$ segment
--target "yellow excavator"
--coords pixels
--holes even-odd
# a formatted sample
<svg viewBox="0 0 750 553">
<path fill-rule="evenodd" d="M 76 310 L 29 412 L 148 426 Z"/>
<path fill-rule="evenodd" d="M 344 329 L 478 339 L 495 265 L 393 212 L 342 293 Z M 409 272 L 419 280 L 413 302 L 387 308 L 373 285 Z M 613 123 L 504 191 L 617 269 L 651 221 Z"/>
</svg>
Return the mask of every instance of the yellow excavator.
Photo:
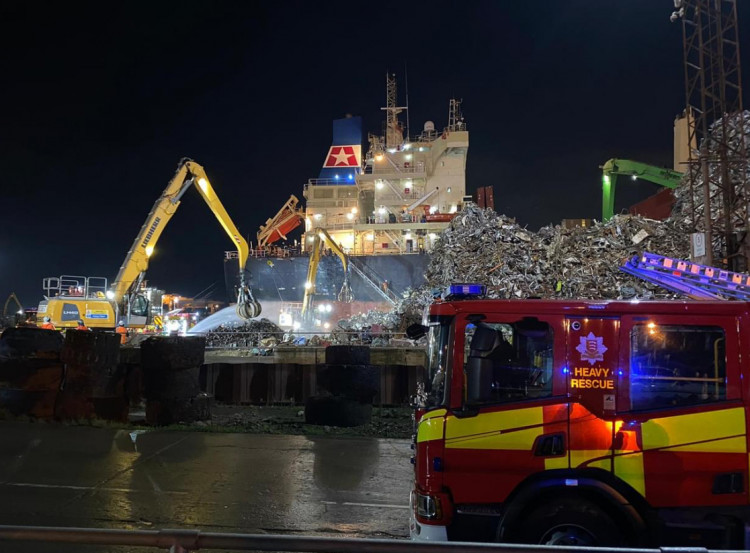
<svg viewBox="0 0 750 553">
<path fill-rule="evenodd" d="M 249 246 L 234 224 L 215 192 L 202 166 L 187 158 L 180 161 L 175 175 L 155 203 L 144 224 L 134 241 L 113 283 L 108 287 L 105 277 L 82 277 L 66 275 L 44 279 L 45 300 L 40 302 L 36 322 L 41 325 L 47 317 L 58 328 L 76 327 L 78 320 L 83 320 L 88 327 L 110 329 L 115 328 L 119 321 L 124 321 L 127 327 L 140 328 L 149 324 L 149 299 L 141 288 L 150 257 L 161 234 L 179 206 L 183 194 L 194 185 L 235 245 L 238 250 L 240 280 L 237 292 L 237 314 L 244 319 L 256 317 L 261 313 L 260 303 L 255 299 L 245 279 L 245 267 L 249 253 Z"/>
<path fill-rule="evenodd" d="M 319 228 L 313 230 L 314 234 L 314 240 L 309 262 L 302 307 L 301 316 L 303 321 L 310 320 L 312 313 L 312 300 L 316 290 L 315 285 L 316 277 L 320 260 L 324 246 L 326 246 L 339 257 L 342 263 L 344 272 L 344 282 L 337 298 L 339 302 L 352 303 L 353 297 L 349 282 L 349 258 L 328 233 L 325 229 Z"/>
</svg>

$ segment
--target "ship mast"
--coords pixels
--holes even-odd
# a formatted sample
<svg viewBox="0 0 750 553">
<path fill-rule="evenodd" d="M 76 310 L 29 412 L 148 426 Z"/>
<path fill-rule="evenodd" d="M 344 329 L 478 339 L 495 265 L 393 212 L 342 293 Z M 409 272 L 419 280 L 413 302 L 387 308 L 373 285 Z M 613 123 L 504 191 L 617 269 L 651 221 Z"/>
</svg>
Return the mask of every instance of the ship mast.
<svg viewBox="0 0 750 553">
<path fill-rule="evenodd" d="M 380 109 L 386 111 L 386 148 L 396 148 L 403 143 L 403 128 L 398 119 L 398 114 L 407 109 L 406 107 L 397 107 L 397 88 L 395 74 L 386 74 L 386 83 L 387 87 L 386 100 L 386 107 Z"/>
</svg>

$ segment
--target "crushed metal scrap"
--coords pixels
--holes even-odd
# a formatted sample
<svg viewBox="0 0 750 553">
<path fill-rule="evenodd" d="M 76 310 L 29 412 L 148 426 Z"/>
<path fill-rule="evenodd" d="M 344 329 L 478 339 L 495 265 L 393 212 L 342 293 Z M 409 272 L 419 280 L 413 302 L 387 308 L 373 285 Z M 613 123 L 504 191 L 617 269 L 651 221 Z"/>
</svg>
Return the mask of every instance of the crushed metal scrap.
<svg viewBox="0 0 750 553">
<path fill-rule="evenodd" d="M 231 347 L 269 348 L 281 341 L 285 332 L 265 317 L 258 320 L 251 320 L 238 324 L 231 324 L 219 325 L 206 334 L 206 346 L 210 348 Z"/>
<path fill-rule="evenodd" d="M 369 314 L 392 327 L 401 329 L 421 319 L 424 309 L 440 291 L 455 282 L 479 282 L 487 284 L 489 298 L 515 299 L 533 297 L 550 298 L 615 299 L 634 298 L 673 298 L 673 294 L 618 270 L 623 262 L 645 250 L 658 252 L 667 256 L 685 258 L 689 251 L 689 227 L 680 220 L 658 221 L 635 215 L 616 215 L 610 221 L 587 227 L 566 228 L 561 226 L 546 226 L 535 233 L 522 227 L 509 217 L 469 204 L 442 234 L 434 249 L 426 275 L 427 284 L 418 290 L 409 291 L 390 314 Z M 365 325 L 369 317 L 360 316 L 356 323 Z"/>
</svg>

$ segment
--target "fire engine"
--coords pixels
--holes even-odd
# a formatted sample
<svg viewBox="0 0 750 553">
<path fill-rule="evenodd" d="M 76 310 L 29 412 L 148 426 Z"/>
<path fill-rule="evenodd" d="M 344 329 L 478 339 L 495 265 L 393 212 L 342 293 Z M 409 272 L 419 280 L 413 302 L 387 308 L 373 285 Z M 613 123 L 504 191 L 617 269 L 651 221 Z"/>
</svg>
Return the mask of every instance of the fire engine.
<svg viewBox="0 0 750 553">
<path fill-rule="evenodd" d="M 445 299 L 431 305 L 422 330 L 428 334 L 428 363 L 424 386 L 417 394 L 414 445 L 415 484 L 411 493 L 410 531 L 413 539 L 507 542 L 583 546 L 697 546 L 745 548 L 750 534 L 750 505 L 748 493 L 748 403 L 750 399 L 750 303 L 738 301 L 627 301 L 489 300 L 482 285 L 453 285 Z"/>
</svg>

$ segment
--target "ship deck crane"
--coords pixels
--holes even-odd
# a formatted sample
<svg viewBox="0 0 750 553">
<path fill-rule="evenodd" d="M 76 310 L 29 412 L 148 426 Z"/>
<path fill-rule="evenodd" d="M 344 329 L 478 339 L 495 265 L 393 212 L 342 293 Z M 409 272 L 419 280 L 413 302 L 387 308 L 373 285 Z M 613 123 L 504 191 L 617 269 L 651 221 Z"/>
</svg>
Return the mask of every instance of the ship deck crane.
<svg viewBox="0 0 750 553">
<path fill-rule="evenodd" d="M 681 293 L 694 300 L 713 300 L 730 299 L 750 301 L 750 275 L 698 264 L 690 261 L 672 258 L 644 251 L 642 255 L 634 257 L 626 262 L 620 269 L 625 272 L 674 292 Z"/>
<path fill-rule="evenodd" d="M 302 210 L 296 206 L 300 202 L 296 196 L 292 195 L 273 218 L 267 220 L 265 225 L 262 224 L 257 234 L 258 245 L 261 249 L 270 244 L 282 239 L 286 240 L 289 233 L 301 225 L 305 219 Z"/>
<path fill-rule="evenodd" d="M 349 260 L 346 254 L 333 239 L 326 230 L 320 228 L 313 230 L 315 238 L 311 252 L 309 261 L 301 314 L 303 320 L 309 319 L 311 312 L 312 299 L 315 293 L 315 282 L 321 255 L 324 246 L 328 246 L 334 254 L 338 256 L 342 262 L 344 273 L 344 282 L 337 298 L 341 302 L 350 303 L 354 300 L 349 283 Z"/>
<path fill-rule="evenodd" d="M 672 189 L 676 188 L 680 183 L 683 177 L 682 173 L 665 168 L 661 168 L 636 161 L 612 158 L 600 167 L 602 171 L 602 221 L 607 221 L 614 215 L 615 189 L 618 175 L 625 175 L 630 176 L 634 179 L 642 179 Z"/>
</svg>

